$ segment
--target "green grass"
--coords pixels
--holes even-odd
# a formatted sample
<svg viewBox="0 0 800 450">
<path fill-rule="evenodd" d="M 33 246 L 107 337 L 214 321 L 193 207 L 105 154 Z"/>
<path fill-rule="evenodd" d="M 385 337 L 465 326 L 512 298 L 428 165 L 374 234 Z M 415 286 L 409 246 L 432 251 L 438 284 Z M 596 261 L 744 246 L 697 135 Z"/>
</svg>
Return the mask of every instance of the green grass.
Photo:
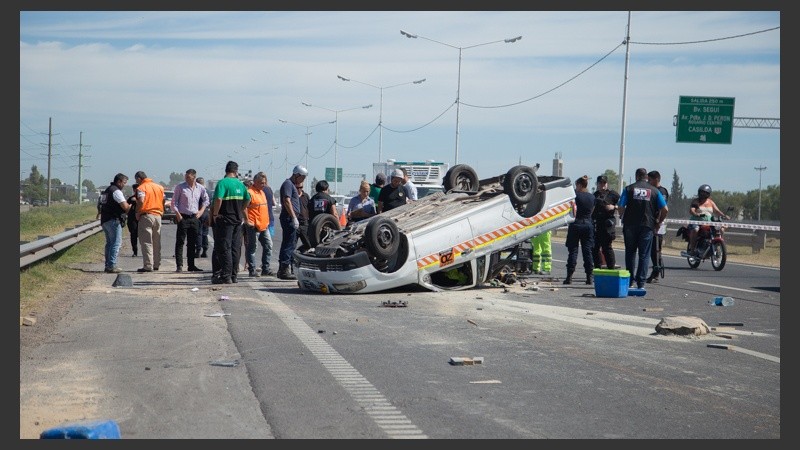
<svg viewBox="0 0 800 450">
<path fill-rule="evenodd" d="M 73 268 L 82 263 L 97 261 L 102 261 L 105 242 L 103 232 L 94 235 L 47 258 L 20 269 L 20 316 L 26 316 L 41 310 L 52 297 L 71 287 L 76 287 L 89 275 Z M 63 232 L 67 229 L 94 221 L 96 216 L 96 208 L 94 204 L 72 205 L 57 204 L 50 207 L 36 207 L 20 214 L 20 241 L 34 241 L 40 236 L 50 236 Z"/>
</svg>

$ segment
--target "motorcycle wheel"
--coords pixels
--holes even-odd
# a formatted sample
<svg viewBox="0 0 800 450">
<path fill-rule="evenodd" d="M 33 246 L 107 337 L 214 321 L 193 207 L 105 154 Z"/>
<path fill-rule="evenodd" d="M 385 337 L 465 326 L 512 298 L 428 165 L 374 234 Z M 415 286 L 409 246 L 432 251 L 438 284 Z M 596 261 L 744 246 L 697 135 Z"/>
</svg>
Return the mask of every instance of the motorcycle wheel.
<svg viewBox="0 0 800 450">
<path fill-rule="evenodd" d="M 727 254 L 726 247 L 725 243 L 721 241 L 710 244 L 712 245 L 711 252 L 712 250 L 711 261 L 712 267 L 717 271 L 721 271 L 724 267 L 726 263 Z"/>
<path fill-rule="evenodd" d="M 693 257 L 689 256 L 688 258 L 687 256 L 687 261 L 690 268 L 695 269 L 700 265 L 701 259 L 698 257 Z M 690 248 L 688 244 L 687 245 L 687 253 L 690 252 Z"/>
</svg>

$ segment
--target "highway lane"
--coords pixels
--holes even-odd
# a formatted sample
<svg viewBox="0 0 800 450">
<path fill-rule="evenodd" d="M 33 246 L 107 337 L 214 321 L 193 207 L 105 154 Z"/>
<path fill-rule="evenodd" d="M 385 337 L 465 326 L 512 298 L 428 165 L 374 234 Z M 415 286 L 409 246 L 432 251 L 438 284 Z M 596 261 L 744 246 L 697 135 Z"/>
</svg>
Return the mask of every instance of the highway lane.
<svg viewBox="0 0 800 450">
<path fill-rule="evenodd" d="M 721 273 L 707 267 L 689 271 L 684 258 L 667 258 L 667 277 L 641 297 L 595 298 L 592 286 L 559 284 L 565 274 L 563 245 L 554 242 L 553 278 L 531 277 L 528 285 L 434 293 L 411 288 L 370 295 L 329 295 L 298 291 L 291 281 L 257 278 L 219 288 L 208 283 L 209 274 L 171 273 L 167 257 L 159 273 L 133 275 L 134 287 L 121 290 L 108 287 L 115 275 L 103 274 L 83 291 L 71 314 L 59 324 L 53 339 L 21 359 L 21 422 L 35 416 L 44 424 L 42 410 L 87 404 L 83 414 L 119 419 L 123 437 L 324 438 L 780 438 L 780 271 L 729 264 Z M 709 335 L 694 338 L 656 335 L 654 325 L 667 315 L 693 315 L 714 326 L 723 321 L 741 321 L 731 340 Z M 483 365 L 455 366 L 447 363 L 451 357 L 484 357 Z M 709 307 L 708 300 L 715 295 L 731 295 L 737 303 L 730 307 Z M 134 271 L 141 259 L 123 258 L 125 270 Z M 210 366 L 212 360 L 237 361 L 236 367 Z M 709 348 L 707 344 L 733 344 L 742 351 Z M 166 225 L 164 243 L 174 242 L 174 226 Z M 383 307 L 383 301 L 408 301 L 408 307 Z M 58 400 L 39 393 L 54 389 L 62 393 Z M 204 317 L 207 312 L 230 314 L 220 317 Z M 80 373 L 102 373 L 90 379 Z"/>
</svg>

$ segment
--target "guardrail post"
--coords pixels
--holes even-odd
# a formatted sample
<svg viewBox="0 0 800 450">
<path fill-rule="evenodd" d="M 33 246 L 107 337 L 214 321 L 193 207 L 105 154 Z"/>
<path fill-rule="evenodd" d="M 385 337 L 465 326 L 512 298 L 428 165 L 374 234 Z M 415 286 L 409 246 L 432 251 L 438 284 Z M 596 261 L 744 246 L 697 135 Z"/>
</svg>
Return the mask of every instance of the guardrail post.
<svg viewBox="0 0 800 450">
<path fill-rule="evenodd" d="M 766 232 L 762 230 L 755 230 L 755 231 L 752 237 L 751 245 L 753 254 L 760 253 L 761 250 L 766 248 Z"/>
</svg>

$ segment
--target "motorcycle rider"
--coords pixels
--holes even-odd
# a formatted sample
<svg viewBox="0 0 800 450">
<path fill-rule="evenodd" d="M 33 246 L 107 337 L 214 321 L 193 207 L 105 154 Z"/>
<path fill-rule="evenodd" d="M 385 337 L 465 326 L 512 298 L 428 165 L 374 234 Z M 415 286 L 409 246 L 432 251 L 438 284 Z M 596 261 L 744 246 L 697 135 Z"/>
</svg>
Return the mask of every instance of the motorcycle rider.
<svg viewBox="0 0 800 450">
<path fill-rule="evenodd" d="M 711 221 L 713 216 L 717 216 L 726 220 L 731 218 L 720 210 L 711 198 L 712 188 L 707 184 L 702 184 L 698 189 L 698 196 L 692 200 L 689 210 L 690 214 L 690 220 L 697 221 Z M 696 249 L 698 238 L 699 228 L 699 224 L 690 224 L 688 228 L 689 230 L 689 254 L 693 256 L 699 256 Z"/>
</svg>

